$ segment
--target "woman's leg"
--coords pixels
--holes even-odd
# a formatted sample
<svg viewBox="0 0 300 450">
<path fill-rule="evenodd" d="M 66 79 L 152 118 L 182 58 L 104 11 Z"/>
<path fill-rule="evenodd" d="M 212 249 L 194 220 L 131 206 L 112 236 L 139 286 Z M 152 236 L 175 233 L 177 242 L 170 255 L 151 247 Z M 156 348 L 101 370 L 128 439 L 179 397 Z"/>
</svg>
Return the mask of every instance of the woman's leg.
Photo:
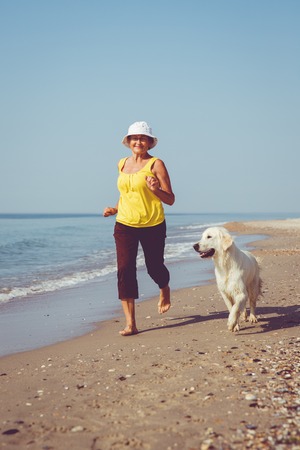
<svg viewBox="0 0 300 450">
<path fill-rule="evenodd" d="M 126 336 L 136 334 L 138 333 L 138 330 L 136 326 L 135 315 L 135 299 L 133 298 L 129 298 L 127 299 L 122 299 L 122 304 L 124 315 L 125 315 L 126 325 L 125 329 L 119 332 L 122 336 Z"/>
<path fill-rule="evenodd" d="M 166 224 L 164 222 L 158 226 L 141 229 L 140 238 L 141 243 L 144 253 L 146 266 L 149 274 L 159 287 L 160 289 L 160 297 L 158 305 L 158 312 L 161 314 L 169 310 L 171 305 L 170 298 L 170 294 L 169 281 L 170 277 L 169 272 L 164 263 L 164 254 L 166 231 Z"/>
<path fill-rule="evenodd" d="M 158 305 L 158 310 L 159 314 L 165 313 L 166 312 L 170 309 L 171 305 L 170 296 L 170 289 L 168 284 L 167 286 L 161 289 L 160 290 L 160 297 Z"/>
<path fill-rule="evenodd" d="M 135 318 L 135 298 L 138 298 L 138 289 L 136 271 L 136 260 L 139 242 L 136 230 L 116 222 L 114 233 L 117 254 L 118 278 L 118 288 L 119 298 L 122 302 L 122 306 L 126 322 L 126 326 L 124 330 L 120 331 L 121 335 L 126 336 L 138 333 Z"/>
</svg>

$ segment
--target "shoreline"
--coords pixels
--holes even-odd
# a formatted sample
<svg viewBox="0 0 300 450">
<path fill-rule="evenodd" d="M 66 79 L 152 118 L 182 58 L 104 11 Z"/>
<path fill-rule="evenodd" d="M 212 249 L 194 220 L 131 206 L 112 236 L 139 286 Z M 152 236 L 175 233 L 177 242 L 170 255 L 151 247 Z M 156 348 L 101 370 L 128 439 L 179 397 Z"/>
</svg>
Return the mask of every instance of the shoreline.
<svg viewBox="0 0 300 450">
<path fill-rule="evenodd" d="M 0 305 L 0 357 L 6 356 L 47 346 L 87 334 L 98 328 L 98 322 L 114 319 L 122 314 L 122 308 L 117 297 L 115 277 L 109 277 L 105 280 L 94 280 L 75 287 L 36 295 L 28 298 L 18 298 L 10 302 Z M 191 245 L 191 253 L 188 259 L 181 261 L 173 262 L 168 264 L 171 276 L 171 288 L 172 292 L 209 283 L 214 276 L 213 271 L 213 265 L 211 261 L 203 261 L 199 265 L 199 260 Z M 138 275 L 140 290 L 140 297 L 136 303 L 150 301 L 157 296 L 157 288 L 146 272 L 145 268 L 139 268 Z M 252 247 L 253 238 L 248 235 L 237 237 L 242 248 Z M 262 239 L 261 235 L 256 237 Z"/>
<path fill-rule="evenodd" d="M 261 259 L 264 296 L 257 302 L 258 324 L 243 323 L 239 333 L 229 333 L 226 326 L 227 312 L 213 279 L 211 284 L 172 291 L 172 308 L 164 316 L 157 316 L 156 308 L 158 297 L 137 303 L 136 312 L 140 334 L 124 338 L 118 335 L 124 321 L 118 317 L 100 323 L 99 328 L 88 334 L 35 350 L 1 357 L 1 448 L 57 449 L 62 448 L 105 450 L 130 448 L 144 450 L 179 449 L 212 449 L 216 448 L 237 449 L 264 449 L 278 446 L 282 449 L 300 449 L 300 424 L 299 383 L 300 362 L 299 351 L 300 301 L 299 256 L 300 219 L 285 221 L 230 223 L 225 226 L 231 231 L 247 234 L 268 234 L 268 239 L 257 241 L 253 253 Z"/>
<path fill-rule="evenodd" d="M 83 285 L 57 292 L 41 294 L 29 299 L 17 299 L 9 304 L 2 305 L 0 320 L 0 340 L 2 347 L 0 351 L 0 358 L 15 354 L 32 351 L 81 337 L 96 330 L 105 322 L 116 319 L 122 316 L 122 307 L 114 292 L 116 283 L 111 280 L 104 283 L 90 282 Z M 139 283 L 142 287 L 140 297 L 136 302 L 137 307 L 140 303 L 152 301 L 156 297 L 157 287 L 144 271 L 139 273 Z M 180 271 L 194 271 L 198 261 L 195 257 L 195 261 L 182 264 L 173 264 L 172 270 L 173 274 L 178 273 L 178 281 L 180 285 Z M 208 268 L 199 272 L 199 285 L 205 285 L 210 283 L 213 276 L 212 269 Z M 186 287 L 172 289 L 172 293 L 189 288 Z M 105 298 L 106 302 L 103 306 L 99 293 Z M 192 278 L 189 283 L 194 287 L 194 282 Z"/>
</svg>

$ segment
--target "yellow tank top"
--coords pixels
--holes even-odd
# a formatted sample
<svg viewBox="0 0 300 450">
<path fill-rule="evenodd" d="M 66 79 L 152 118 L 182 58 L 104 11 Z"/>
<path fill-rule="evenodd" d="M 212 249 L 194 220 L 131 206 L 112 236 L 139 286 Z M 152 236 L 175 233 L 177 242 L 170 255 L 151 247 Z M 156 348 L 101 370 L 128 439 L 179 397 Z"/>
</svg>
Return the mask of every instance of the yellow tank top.
<svg viewBox="0 0 300 450">
<path fill-rule="evenodd" d="M 120 160 L 118 165 L 119 173 L 117 184 L 120 194 L 118 205 L 118 211 L 116 221 L 129 226 L 136 227 L 149 227 L 158 225 L 164 221 L 165 217 L 162 202 L 158 198 L 147 186 L 145 178 L 147 176 L 153 176 L 151 169 L 154 163 L 159 158 L 152 157 L 141 170 L 132 174 L 127 174 L 122 172 L 127 157 Z"/>
</svg>

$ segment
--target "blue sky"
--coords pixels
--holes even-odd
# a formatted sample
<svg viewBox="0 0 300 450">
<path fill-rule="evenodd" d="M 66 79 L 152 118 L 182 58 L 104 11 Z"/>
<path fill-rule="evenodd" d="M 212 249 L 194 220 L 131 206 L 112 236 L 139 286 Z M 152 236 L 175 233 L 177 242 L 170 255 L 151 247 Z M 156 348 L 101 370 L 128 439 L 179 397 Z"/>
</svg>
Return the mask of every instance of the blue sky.
<svg viewBox="0 0 300 450">
<path fill-rule="evenodd" d="M 300 2 L 296 0 L 154 0 L 148 1 L 124 0 L 0 0 L 0 52 L 1 62 L 0 141 L 1 163 L 0 192 L 0 212 L 60 212 L 99 213 L 106 206 L 115 204 L 118 197 L 116 186 L 118 160 L 130 152 L 120 143 L 132 121 L 147 120 L 160 142 L 152 153 L 164 160 L 170 174 L 177 202 L 171 207 L 166 207 L 167 212 L 298 212 L 300 187 L 300 91 Z"/>
</svg>

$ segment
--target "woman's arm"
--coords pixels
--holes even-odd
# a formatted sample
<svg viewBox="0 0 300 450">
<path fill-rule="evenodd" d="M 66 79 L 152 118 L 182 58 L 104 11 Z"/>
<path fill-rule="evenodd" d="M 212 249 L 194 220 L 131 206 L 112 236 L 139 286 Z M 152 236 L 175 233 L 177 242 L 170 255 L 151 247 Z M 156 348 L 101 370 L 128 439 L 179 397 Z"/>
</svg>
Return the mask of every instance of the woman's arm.
<svg viewBox="0 0 300 450">
<path fill-rule="evenodd" d="M 169 205 L 173 205 L 175 201 L 175 196 L 172 190 L 170 178 L 167 170 L 162 160 L 157 159 L 154 164 L 152 170 L 154 177 L 146 177 L 147 185 L 150 190 L 164 203 Z"/>
</svg>

